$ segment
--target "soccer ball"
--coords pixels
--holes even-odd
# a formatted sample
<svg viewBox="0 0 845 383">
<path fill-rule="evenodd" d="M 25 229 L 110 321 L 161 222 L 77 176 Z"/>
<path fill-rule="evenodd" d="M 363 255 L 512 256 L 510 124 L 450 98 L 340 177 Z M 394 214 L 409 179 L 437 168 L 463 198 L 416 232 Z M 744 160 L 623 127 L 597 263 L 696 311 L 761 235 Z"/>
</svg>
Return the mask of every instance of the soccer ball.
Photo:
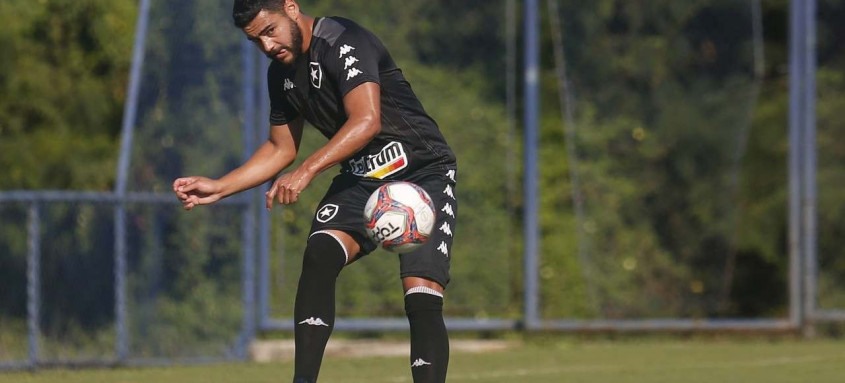
<svg viewBox="0 0 845 383">
<path fill-rule="evenodd" d="M 404 253 L 414 250 L 427 241 L 432 231 L 435 219 L 434 206 L 428 193 L 420 187 L 412 183 L 406 182 L 393 182 L 380 186 L 369 198 L 364 209 L 364 215 L 366 230 L 371 239 L 388 251 L 399 253 Z"/>
</svg>

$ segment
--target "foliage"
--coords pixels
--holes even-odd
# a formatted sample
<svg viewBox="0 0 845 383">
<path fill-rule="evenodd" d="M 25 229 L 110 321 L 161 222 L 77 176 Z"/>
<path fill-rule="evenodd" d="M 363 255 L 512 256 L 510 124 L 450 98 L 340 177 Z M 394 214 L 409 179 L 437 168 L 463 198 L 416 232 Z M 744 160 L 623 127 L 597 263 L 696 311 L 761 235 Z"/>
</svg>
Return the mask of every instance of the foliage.
<svg viewBox="0 0 845 383">
<path fill-rule="evenodd" d="M 116 161 L 116 145 L 125 94 L 136 8 L 133 1 L 85 0 L 58 0 L 44 1 L 10 0 L 0 3 L 0 14 L 4 15 L 0 28 L 0 49 L 4 52 L 0 61 L 0 91 L 4 96 L 0 106 L 0 165 L 5 171 L 0 183 L 0 189 L 32 189 L 36 188 L 98 190 L 108 189 L 111 185 Z"/>
</svg>

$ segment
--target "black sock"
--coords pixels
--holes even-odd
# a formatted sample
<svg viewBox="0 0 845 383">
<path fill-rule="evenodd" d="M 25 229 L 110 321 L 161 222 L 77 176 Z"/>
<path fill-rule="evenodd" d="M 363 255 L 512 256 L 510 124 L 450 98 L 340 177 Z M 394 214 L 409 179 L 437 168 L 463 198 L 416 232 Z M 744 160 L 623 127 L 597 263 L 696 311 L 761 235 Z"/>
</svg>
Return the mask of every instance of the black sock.
<svg viewBox="0 0 845 383">
<path fill-rule="evenodd" d="M 326 345 L 333 328 L 335 319 L 335 291 L 336 279 L 346 262 L 346 253 L 340 242 L 331 235 L 324 232 L 318 232 L 311 235 L 305 251 L 302 270 L 297 291 L 294 311 L 295 329 L 295 363 L 294 382 L 316 382 Z"/>
<path fill-rule="evenodd" d="M 443 297 L 427 292 L 412 292 L 405 296 L 405 310 L 409 320 L 411 336 L 411 353 L 410 357 L 413 379 L 415 383 L 438 383 L 445 382 L 449 358 L 449 344 L 448 337 L 442 314 Z"/>
</svg>

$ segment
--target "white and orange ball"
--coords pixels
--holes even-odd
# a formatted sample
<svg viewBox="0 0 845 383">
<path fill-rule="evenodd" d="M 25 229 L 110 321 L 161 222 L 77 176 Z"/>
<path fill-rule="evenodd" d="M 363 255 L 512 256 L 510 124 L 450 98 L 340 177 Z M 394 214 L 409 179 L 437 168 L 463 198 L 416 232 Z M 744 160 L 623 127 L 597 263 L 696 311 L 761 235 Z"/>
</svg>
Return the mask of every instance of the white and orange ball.
<svg viewBox="0 0 845 383">
<path fill-rule="evenodd" d="M 415 184 L 408 182 L 392 182 L 379 187 L 369 198 L 364 209 L 364 216 L 367 233 L 373 241 L 388 251 L 399 253 L 405 253 L 416 249 L 428 240 L 434 227 L 435 215 L 433 203 L 427 192 Z"/>
</svg>

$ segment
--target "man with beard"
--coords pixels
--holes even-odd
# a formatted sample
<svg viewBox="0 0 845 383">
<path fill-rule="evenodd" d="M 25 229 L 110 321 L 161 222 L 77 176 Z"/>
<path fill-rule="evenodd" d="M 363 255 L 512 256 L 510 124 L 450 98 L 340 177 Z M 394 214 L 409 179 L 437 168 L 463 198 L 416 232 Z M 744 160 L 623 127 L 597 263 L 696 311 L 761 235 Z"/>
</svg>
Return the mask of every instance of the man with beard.
<svg viewBox="0 0 845 383">
<path fill-rule="evenodd" d="M 293 163 L 297 153 L 305 120 L 319 130 L 329 141 L 312 153 L 296 168 L 279 176 L 266 194 L 266 205 L 269 210 L 276 200 L 282 204 L 293 204 L 316 175 L 338 164 L 340 171 L 317 208 L 305 250 L 294 310 L 296 348 L 294 383 L 316 382 L 326 345 L 335 321 L 335 281 L 343 267 L 373 251 L 376 246 L 364 229 L 363 208 L 370 194 L 386 182 L 402 180 L 417 184 L 429 192 L 436 209 L 435 231 L 423 246 L 412 252 L 400 255 L 400 273 L 411 338 L 411 370 L 415 382 L 444 382 L 449 358 L 448 338 L 442 312 L 444 290 L 449 281 L 450 254 L 457 210 L 455 195 L 456 159 L 435 122 L 425 111 L 400 70 L 377 37 L 352 21 L 337 17 L 314 18 L 303 14 L 296 0 L 234 0 L 233 21 L 259 49 L 273 60 L 268 69 L 269 94 L 271 102 L 269 137 L 244 164 L 218 179 L 194 176 L 176 179 L 173 184 L 174 192 L 187 210 L 262 184 Z"/>
</svg>

